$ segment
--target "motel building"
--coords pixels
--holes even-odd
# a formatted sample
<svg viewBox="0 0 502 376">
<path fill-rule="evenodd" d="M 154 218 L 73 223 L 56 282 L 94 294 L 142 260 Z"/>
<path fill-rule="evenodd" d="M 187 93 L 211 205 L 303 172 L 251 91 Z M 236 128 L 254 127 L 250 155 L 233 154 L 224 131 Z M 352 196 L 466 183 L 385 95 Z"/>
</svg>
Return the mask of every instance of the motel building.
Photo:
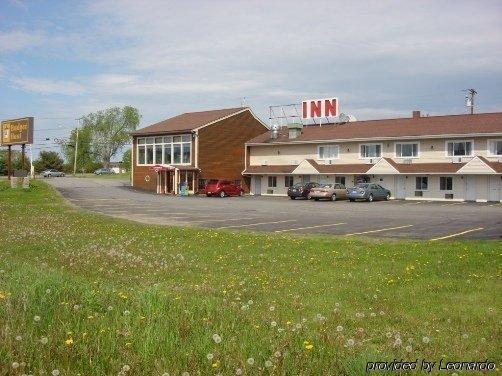
<svg viewBox="0 0 502 376">
<path fill-rule="evenodd" d="M 162 194 L 179 194 L 181 189 L 188 194 L 194 194 L 201 190 L 208 179 L 224 179 L 241 185 L 245 190 L 249 190 L 249 178 L 241 175 L 245 162 L 244 149 L 245 141 L 263 133 L 268 128 L 246 107 L 185 113 L 132 132 L 132 160 L 131 179 L 133 187 Z"/>
<path fill-rule="evenodd" d="M 246 143 L 246 166 L 242 174 L 251 178 L 251 195 L 285 196 L 289 186 L 299 182 L 341 183 L 348 187 L 361 182 L 374 182 L 390 190 L 394 199 L 415 199 L 486 202 L 502 200 L 502 113 L 485 113 L 469 115 L 434 116 L 421 116 L 420 111 L 413 111 L 412 117 L 407 118 L 360 121 L 352 121 L 346 116 L 345 122 L 310 125 L 305 126 L 297 122 L 259 135 Z"/>
</svg>

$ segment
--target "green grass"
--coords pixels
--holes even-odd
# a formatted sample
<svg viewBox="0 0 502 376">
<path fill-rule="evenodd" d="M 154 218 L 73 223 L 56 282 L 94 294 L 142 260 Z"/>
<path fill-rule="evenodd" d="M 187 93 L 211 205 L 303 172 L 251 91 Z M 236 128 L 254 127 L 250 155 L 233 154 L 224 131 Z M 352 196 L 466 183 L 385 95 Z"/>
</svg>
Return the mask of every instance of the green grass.
<svg viewBox="0 0 502 376">
<path fill-rule="evenodd" d="M 323 237 L 295 237 L 154 226 L 135 223 L 93 214 L 68 206 L 51 187 L 36 180 L 29 190 L 12 190 L 0 181 L 0 253 L 0 374 L 50 374 L 55 368 L 65 375 L 142 375 L 217 374 L 234 375 L 239 368 L 246 374 L 308 375 L 327 374 L 361 375 L 367 361 L 402 359 L 493 360 L 500 363 L 501 334 L 500 261 L 502 243 L 497 241 L 411 242 L 384 241 Z M 221 337 L 221 343 L 214 343 L 213 333 Z M 246 363 L 249 358 L 255 359 L 253 366 Z M 11 367 L 14 362 L 21 364 L 16 370 Z"/>
</svg>

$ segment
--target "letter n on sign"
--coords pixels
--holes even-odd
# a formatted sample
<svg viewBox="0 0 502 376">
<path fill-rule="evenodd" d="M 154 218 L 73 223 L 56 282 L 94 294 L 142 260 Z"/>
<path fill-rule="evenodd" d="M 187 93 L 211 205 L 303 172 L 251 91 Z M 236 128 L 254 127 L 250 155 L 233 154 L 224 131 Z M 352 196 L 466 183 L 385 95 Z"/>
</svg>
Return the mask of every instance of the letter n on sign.
<svg viewBox="0 0 502 376">
<path fill-rule="evenodd" d="M 325 117 L 335 117 L 339 115 L 338 98 L 324 98 L 326 99 L 306 100 L 302 101 L 302 119 L 313 119 Z"/>
</svg>

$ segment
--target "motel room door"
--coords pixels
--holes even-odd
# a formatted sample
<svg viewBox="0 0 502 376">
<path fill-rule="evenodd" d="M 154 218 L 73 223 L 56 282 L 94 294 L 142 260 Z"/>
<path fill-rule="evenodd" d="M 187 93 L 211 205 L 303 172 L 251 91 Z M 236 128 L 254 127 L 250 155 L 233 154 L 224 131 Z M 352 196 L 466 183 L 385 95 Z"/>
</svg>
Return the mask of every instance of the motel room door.
<svg viewBox="0 0 502 376">
<path fill-rule="evenodd" d="M 490 175 L 489 178 L 488 197 L 488 201 L 500 201 L 502 198 L 502 178 L 499 174 L 499 176 L 495 175 Z"/>
<path fill-rule="evenodd" d="M 474 175 L 467 175 L 465 178 L 466 189 L 465 198 L 468 201 L 475 201 L 476 199 L 476 176 Z"/>
<path fill-rule="evenodd" d="M 253 195 L 261 195 L 261 176 L 253 176 L 252 179 L 253 185 L 252 189 L 253 191 Z"/>
<path fill-rule="evenodd" d="M 396 178 L 396 187 L 395 198 L 398 199 L 404 199 L 406 194 L 406 180 L 405 176 L 397 175 Z"/>
</svg>

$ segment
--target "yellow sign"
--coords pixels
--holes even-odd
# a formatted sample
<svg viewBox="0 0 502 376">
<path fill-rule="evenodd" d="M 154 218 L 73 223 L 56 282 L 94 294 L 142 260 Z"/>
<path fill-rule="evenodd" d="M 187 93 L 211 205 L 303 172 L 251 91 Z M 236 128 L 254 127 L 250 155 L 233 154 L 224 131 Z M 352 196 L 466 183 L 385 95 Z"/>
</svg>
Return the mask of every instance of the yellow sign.
<svg viewBox="0 0 502 376">
<path fill-rule="evenodd" d="M 15 119 L 3 121 L 1 123 L 1 145 L 6 146 L 10 145 L 14 145 L 31 144 L 33 141 L 33 131 L 34 117 L 26 117 L 28 118 Z"/>
</svg>

